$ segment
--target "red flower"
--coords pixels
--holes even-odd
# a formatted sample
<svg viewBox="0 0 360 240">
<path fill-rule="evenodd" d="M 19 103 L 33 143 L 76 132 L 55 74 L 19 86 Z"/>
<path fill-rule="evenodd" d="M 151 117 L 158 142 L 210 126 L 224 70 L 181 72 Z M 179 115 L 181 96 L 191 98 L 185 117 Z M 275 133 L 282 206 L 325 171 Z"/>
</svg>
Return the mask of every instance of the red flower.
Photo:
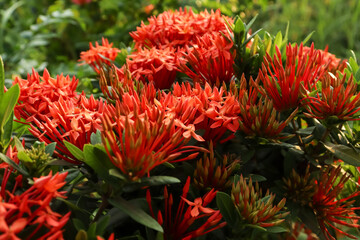
<svg viewBox="0 0 360 240">
<path fill-rule="evenodd" d="M 337 233 L 339 233 L 353 239 L 357 239 L 356 237 L 343 231 L 334 224 L 346 226 L 352 228 L 360 228 L 359 224 L 353 223 L 360 218 L 353 212 L 360 209 L 359 207 L 351 207 L 355 200 L 350 200 L 353 198 L 360 195 L 360 190 L 343 199 L 339 199 L 339 195 L 350 177 L 349 175 L 343 175 L 341 172 L 341 166 L 336 167 L 338 168 L 328 167 L 323 168 L 319 180 L 315 182 L 317 186 L 317 189 L 313 197 L 312 206 L 314 210 L 321 228 L 327 240 L 328 239 L 335 240 L 336 238 L 332 236 L 329 230 L 332 228 Z"/>
<path fill-rule="evenodd" d="M 194 150 L 204 150 L 193 146 L 184 146 L 190 141 L 190 135 L 184 134 L 184 129 L 175 126 L 174 119 L 165 122 L 165 113 L 154 106 L 150 106 L 148 110 L 141 115 L 136 111 L 131 112 L 127 115 L 121 115 L 121 107 L 120 102 L 117 102 L 116 108 L 109 106 L 104 113 L 103 122 L 104 129 L 102 133 L 103 140 L 110 159 L 116 167 L 117 167 L 131 180 L 137 180 L 146 175 L 155 167 L 166 162 L 175 162 L 187 160 L 195 157 L 199 154 L 197 152 L 186 157 L 181 157 L 182 154 Z"/>
<path fill-rule="evenodd" d="M 157 16 L 153 16 L 148 19 L 149 23 L 148 26 L 142 22 L 141 26 L 137 27 L 137 31 L 129 33 L 135 42 L 135 48 L 139 49 L 146 46 L 150 48 L 154 47 L 161 48 L 171 46 L 176 48 L 179 47 L 183 47 L 189 44 L 197 37 L 204 35 L 205 33 L 220 32 L 227 33 L 225 19 L 231 23 L 234 21 L 232 19 L 221 15 L 219 10 L 210 13 L 206 11 L 196 14 L 191 9 L 187 10 L 182 10 L 182 9 L 173 11 L 171 10 L 163 12 Z"/>
<path fill-rule="evenodd" d="M 168 48 L 160 49 L 153 48 L 149 49 L 142 49 L 128 56 L 127 63 L 127 67 L 131 74 L 134 78 L 143 82 L 154 82 L 154 86 L 159 89 L 169 89 L 175 80 L 177 69 L 176 63 L 177 59 L 177 56 L 174 48 Z"/>
<path fill-rule="evenodd" d="M 342 60 L 336 57 L 335 55 L 328 52 L 328 46 L 325 46 L 327 47 L 323 50 L 318 50 L 322 56 L 322 58 L 318 59 L 322 61 L 320 63 L 325 69 L 325 71 L 330 72 L 331 72 L 336 75 L 336 71 L 344 72 L 343 71 L 347 66 L 347 60 Z M 311 48 L 305 46 L 304 48 L 304 52 L 311 52 Z"/>
<path fill-rule="evenodd" d="M 178 240 L 183 239 L 189 240 L 208 233 L 224 226 L 226 223 L 218 223 L 221 221 L 222 217 L 219 210 L 214 210 L 205 206 L 211 203 L 217 193 L 213 189 L 204 196 L 196 199 L 192 202 L 187 199 L 187 195 L 190 185 L 190 177 L 188 177 L 181 196 L 175 216 L 173 213 L 173 207 L 174 203 L 172 194 L 168 194 L 167 187 L 164 188 L 164 194 L 165 208 L 163 212 L 159 211 L 157 215 L 157 220 L 164 230 L 164 240 Z M 156 218 L 152 208 L 150 191 L 148 189 L 146 198 L 153 218 Z M 198 226 L 195 230 L 190 228 L 194 225 Z M 186 209 L 185 204 L 189 205 Z M 202 219 L 202 221 L 198 221 L 198 219 Z"/>
<path fill-rule="evenodd" d="M 78 95 L 76 92 L 78 81 L 74 76 L 71 80 L 69 76 L 57 75 L 56 78 L 51 78 L 49 72 L 45 69 L 42 78 L 33 68 L 32 75 L 28 74 L 27 80 L 16 77 L 12 85 L 19 84 L 20 90 L 20 94 L 17 105 L 14 110 L 14 114 L 18 120 L 22 118 L 29 122 L 32 122 L 34 118 L 41 119 L 50 115 L 49 105 L 53 102 L 57 102 L 61 97 L 65 100 L 70 99 L 77 99 Z"/>
<path fill-rule="evenodd" d="M 353 80 L 352 74 L 346 83 L 346 76 L 345 74 L 341 80 L 339 77 L 333 77 L 328 74 L 321 80 L 322 83 L 321 96 L 318 92 L 316 97 L 306 97 L 304 100 L 306 108 L 308 112 L 304 114 L 308 117 L 312 117 L 320 119 L 327 119 L 335 117 L 337 119 L 347 121 L 360 120 L 358 112 L 360 109 L 360 94 L 357 90 L 357 84 L 355 84 Z"/>
<path fill-rule="evenodd" d="M 29 131 L 36 137 L 47 144 L 54 142 L 56 142 L 56 156 L 70 163 L 78 164 L 79 162 L 69 151 L 64 144 L 64 140 L 68 141 L 82 150 L 84 145 L 90 142 L 90 137 L 92 133 L 102 129 L 101 124 L 101 117 L 105 106 L 103 100 L 97 101 L 92 96 L 88 99 L 83 95 L 81 95 L 78 101 L 74 103 L 74 100 L 63 100 L 61 97 L 58 102 L 51 103 L 49 107 L 51 115 L 43 120 L 39 119 L 34 119 Z"/>
<path fill-rule="evenodd" d="M 296 114 L 297 110 L 296 110 L 284 121 L 280 121 L 280 114 L 276 110 L 272 101 L 266 97 L 259 97 L 259 92 L 254 86 L 259 84 L 250 79 L 251 86 L 248 92 L 246 88 L 246 81 L 244 75 L 240 81 L 240 88 L 238 96 L 238 99 L 240 103 L 240 124 L 239 129 L 247 135 L 250 136 L 255 136 L 267 138 L 278 138 L 282 131 Z"/>
<path fill-rule="evenodd" d="M 291 227 L 291 231 L 287 234 L 286 239 L 287 240 L 298 240 L 299 238 L 304 239 L 304 235 L 306 236 L 306 240 L 319 240 L 319 237 L 308 228 L 304 225 L 306 224 L 301 224 L 298 222 L 294 222 L 296 223 L 292 223 Z"/>
<path fill-rule="evenodd" d="M 217 33 L 206 34 L 196 39 L 192 46 L 186 46 L 186 50 L 183 54 L 186 61 L 181 61 L 180 66 L 181 71 L 189 76 L 194 82 L 206 83 L 219 86 L 222 82 L 229 83 L 234 77 L 233 63 L 234 65 L 235 52 L 231 50 L 233 43 L 229 41 L 222 35 L 216 32 Z M 185 65 L 186 63 L 190 66 L 189 67 Z"/>
<path fill-rule="evenodd" d="M 60 214 L 52 211 L 50 207 L 51 202 L 55 197 L 65 198 L 65 192 L 59 192 L 58 190 L 66 183 L 65 180 L 68 172 L 58 173 L 53 176 L 51 172 L 49 175 L 38 178 L 34 178 L 34 185 L 20 195 L 14 195 L 8 192 L 9 198 L 6 202 L 0 195 L 0 233 L 2 233 L 0 239 L 21 239 L 17 236 L 23 232 L 27 232 L 26 239 L 33 239 L 36 233 L 38 239 L 63 239 L 62 233 L 63 229 L 69 218 L 70 212 L 63 216 Z"/>
<path fill-rule="evenodd" d="M 104 64 L 111 66 L 111 61 L 113 61 L 116 59 L 117 55 L 120 50 L 116 48 L 112 47 L 114 43 L 109 43 L 107 39 L 106 38 L 102 38 L 102 46 L 101 44 L 100 46 L 98 42 L 95 43 L 95 48 L 91 42 L 89 44 L 90 50 L 81 52 L 80 58 L 79 61 L 85 62 L 81 64 L 88 64 L 99 74 Z"/>
<path fill-rule="evenodd" d="M 72 0 L 72 2 L 78 5 L 82 5 L 90 3 L 92 0 Z"/>
<path fill-rule="evenodd" d="M 264 85 L 265 91 L 259 89 L 264 96 L 266 95 L 273 101 L 273 105 L 276 110 L 281 111 L 290 110 L 300 106 L 300 103 L 306 91 L 312 91 L 314 88 L 317 81 L 322 77 L 324 70 L 321 64 L 322 62 L 321 55 L 312 45 L 310 51 L 304 51 L 302 43 L 299 48 L 296 44 L 293 48 L 290 43 L 286 49 L 286 64 L 284 68 L 280 51 L 277 47 L 276 50 L 276 55 L 274 55 L 273 60 L 268 54 L 264 59 L 261 70 L 259 72 L 259 77 Z"/>
</svg>

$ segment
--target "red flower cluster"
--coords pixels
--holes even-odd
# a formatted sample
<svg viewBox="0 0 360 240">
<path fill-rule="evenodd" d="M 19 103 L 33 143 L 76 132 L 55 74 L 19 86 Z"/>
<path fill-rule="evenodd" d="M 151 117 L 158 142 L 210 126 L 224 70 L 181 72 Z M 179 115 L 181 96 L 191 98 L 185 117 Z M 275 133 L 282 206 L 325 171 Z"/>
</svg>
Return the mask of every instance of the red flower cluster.
<svg viewBox="0 0 360 240">
<path fill-rule="evenodd" d="M 70 99 L 76 99 L 78 96 L 76 89 L 78 81 L 74 76 L 71 80 L 69 76 L 58 75 L 55 79 L 50 76 L 49 72 L 45 69 L 42 78 L 33 68 L 32 75 L 28 74 L 27 80 L 16 77 L 12 85 L 19 84 L 20 90 L 20 95 L 13 114 L 19 119 L 22 118 L 31 123 L 35 118 L 42 119 L 42 120 L 50 116 L 49 104 L 53 102 L 57 102 L 61 97 L 65 100 Z"/>
<path fill-rule="evenodd" d="M 358 113 L 360 109 L 360 94 L 357 90 L 357 84 L 353 80 L 352 74 L 347 81 L 345 74 L 342 79 L 327 74 L 321 81 L 322 83 L 321 95 L 317 93 L 316 97 L 306 97 L 304 100 L 305 108 L 306 106 L 308 112 L 304 114 L 309 117 L 321 119 L 327 119 L 333 117 L 341 120 L 348 121 L 359 120 L 360 118 Z"/>
<path fill-rule="evenodd" d="M 58 173 L 53 176 L 51 172 L 49 175 L 38 178 L 34 178 L 34 185 L 18 196 L 8 192 L 8 200 L 0 196 L 0 227 L 1 239 L 12 239 L 16 240 L 25 239 L 51 239 L 63 239 L 63 229 L 69 218 L 70 212 L 63 216 L 62 215 L 51 210 L 50 204 L 53 199 L 58 197 L 65 198 L 65 192 L 59 192 L 58 190 L 66 183 L 65 180 L 68 172 Z"/>
<path fill-rule="evenodd" d="M 176 47 L 183 47 L 186 45 L 191 45 L 196 38 L 205 34 L 205 33 L 220 32 L 227 33 L 225 22 L 225 18 L 228 22 L 233 23 L 232 19 L 221 15 L 219 10 L 210 13 L 206 11 L 196 14 L 190 9 L 181 10 L 183 9 L 173 11 L 171 10 L 163 12 L 157 16 L 153 16 L 148 19 L 149 23 L 147 25 L 143 23 L 137 29 L 137 31 L 129 33 L 135 42 L 135 48 L 139 49 L 146 46 L 151 48 L 154 47 L 161 48 L 171 46 Z"/>
<path fill-rule="evenodd" d="M 312 46 L 309 51 L 304 51 L 302 43 L 299 48 L 296 44 L 293 48 L 290 43 L 286 49 L 286 63 L 285 68 L 282 63 L 282 57 L 279 49 L 276 47 L 276 55 L 274 55 L 273 59 L 267 54 L 262 65 L 262 68 L 259 72 L 259 76 L 264 86 L 264 90 L 260 90 L 264 96 L 266 95 L 273 101 L 273 105 L 276 110 L 281 111 L 294 109 L 300 106 L 301 99 L 303 98 L 306 91 L 312 91 L 314 88 L 317 81 L 322 77 L 324 70 L 321 65 L 322 61 L 322 55 Z"/>
<path fill-rule="evenodd" d="M 152 207 L 150 191 L 148 189 L 146 197 L 152 216 L 163 226 L 164 232 L 164 240 L 189 240 L 198 237 L 222 227 L 227 224 L 225 222 L 219 224 L 222 218 L 219 210 L 215 210 L 205 207 L 210 204 L 217 194 L 213 189 L 202 197 L 196 198 L 193 203 L 186 198 L 190 187 L 190 178 L 189 176 L 183 188 L 183 192 L 175 215 L 173 213 L 173 208 L 174 202 L 172 194 L 168 194 L 167 187 L 164 188 L 164 194 L 165 208 L 163 212 L 159 211 L 156 218 Z M 191 230 L 191 226 L 198 224 L 200 225 L 196 227 L 196 230 Z M 186 209 L 186 203 L 188 206 Z"/>
<path fill-rule="evenodd" d="M 84 63 L 82 64 L 89 64 L 97 73 L 101 73 L 100 72 L 103 67 L 103 63 L 109 66 L 111 66 L 111 61 L 113 61 L 116 59 L 117 55 L 120 50 L 116 48 L 113 47 L 113 43 L 109 44 L 108 40 L 106 38 L 102 38 L 102 46 L 101 44 L 100 46 L 98 42 L 95 43 L 95 48 L 91 42 L 89 44 L 90 49 L 88 51 L 82 52 L 81 51 L 80 60 L 78 61 L 83 61 Z"/>
<path fill-rule="evenodd" d="M 34 119 L 30 129 L 28 130 L 36 137 L 48 144 L 52 142 L 56 142 L 56 156 L 71 163 L 78 164 L 79 162 L 69 151 L 64 144 L 64 139 L 82 150 L 84 145 L 90 142 L 90 136 L 98 130 L 102 130 L 101 123 L 101 117 L 104 110 L 105 103 L 101 100 L 95 100 L 92 95 L 88 100 L 83 93 L 77 101 L 71 100 L 72 99 L 65 100 L 61 98 L 56 102 L 50 104 L 49 107 L 51 115 L 42 119 Z"/>
<path fill-rule="evenodd" d="M 233 43 L 219 33 L 215 32 L 207 34 L 195 39 L 192 46 L 186 46 L 183 55 L 186 61 L 181 61 L 180 68 L 182 72 L 186 74 L 195 82 L 199 82 L 203 84 L 208 83 L 212 85 L 216 84 L 218 87 L 222 82 L 229 83 L 234 79 L 234 72 L 233 67 L 235 55 L 235 51 L 231 51 Z M 189 67 L 185 64 L 188 63 Z"/>
<path fill-rule="evenodd" d="M 169 48 L 160 49 L 152 48 L 150 49 L 140 49 L 136 52 L 128 56 L 127 63 L 126 67 L 134 78 L 143 82 L 154 82 L 155 87 L 158 89 L 169 89 L 175 80 L 177 69 L 177 54 L 175 49 Z"/>
<path fill-rule="evenodd" d="M 357 239 L 356 237 L 343 231 L 334 224 L 355 228 L 360 228 L 359 224 L 355 223 L 360 217 L 356 215 L 354 211 L 360 209 L 360 207 L 351 207 L 355 200 L 350 200 L 360 195 L 359 191 L 355 192 L 346 198 L 339 199 L 339 195 L 343 189 L 345 184 L 351 176 L 347 175 L 343 175 L 341 172 L 341 168 L 339 165 L 337 168 L 327 167 L 323 169 L 319 179 L 316 181 L 317 189 L 313 197 L 312 206 L 318 219 L 319 224 L 327 240 L 328 239 L 335 240 L 336 238 L 331 235 L 329 229 L 333 229 L 337 233 L 339 233 L 353 239 Z"/>
</svg>

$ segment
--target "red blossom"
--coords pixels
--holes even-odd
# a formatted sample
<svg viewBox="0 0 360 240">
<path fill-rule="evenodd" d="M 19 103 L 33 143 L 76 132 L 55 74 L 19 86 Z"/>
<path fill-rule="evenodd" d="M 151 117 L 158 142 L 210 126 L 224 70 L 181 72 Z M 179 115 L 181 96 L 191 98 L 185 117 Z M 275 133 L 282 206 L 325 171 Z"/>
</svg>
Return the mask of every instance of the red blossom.
<svg viewBox="0 0 360 240">
<path fill-rule="evenodd" d="M 191 46 L 186 46 L 186 50 L 182 52 L 186 61 L 180 61 L 179 67 L 182 72 L 186 74 L 195 82 L 199 82 L 203 84 L 208 83 L 211 85 L 215 85 L 219 86 L 222 82 L 229 83 L 234 77 L 234 72 L 233 68 L 235 53 L 232 49 L 233 43 L 219 33 L 204 34 L 204 36 L 197 38 Z"/>
<path fill-rule="evenodd" d="M 183 188 L 183 192 L 180 198 L 175 216 L 174 213 L 174 206 L 173 195 L 168 193 L 166 186 L 164 189 L 164 195 L 165 207 L 164 211 L 159 211 L 156 218 L 152 208 L 150 191 L 148 189 L 146 197 L 150 210 L 152 216 L 163 226 L 164 232 L 164 240 L 189 240 L 206 234 L 226 225 L 226 222 L 220 223 L 222 216 L 219 210 L 215 210 L 207 207 L 206 206 L 212 202 L 216 195 L 216 193 L 213 189 L 202 197 L 196 198 L 193 203 L 186 198 L 190 187 L 190 178 L 189 176 Z M 190 228 L 194 225 L 198 226 L 196 229 Z M 202 218 L 202 224 L 196 225 L 199 221 L 200 223 Z M 188 204 L 187 209 L 185 204 Z"/>
<path fill-rule="evenodd" d="M 190 136 L 185 134 L 183 128 L 176 127 L 173 119 L 170 121 L 165 121 L 165 112 L 160 110 L 154 105 L 149 107 L 146 112 L 139 115 L 137 109 L 127 115 L 121 115 L 121 103 L 117 102 L 116 107 L 110 106 L 104 112 L 102 137 L 105 144 L 106 150 L 113 164 L 117 167 L 131 180 L 137 180 L 142 177 L 149 174 L 150 171 L 157 166 L 166 162 L 175 162 L 187 160 L 196 157 L 198 152 L 185 157 L 181 154 L 197 150 L 204 150 L 194 146 L 184 146 L 190 141 Z"/>
<path fill-rule="evenodd" d="M 144 82 L 154 82 L 154 86 L 158 89 L 169 89 L 175 80 L 177 69 L 177 55 L 175 49 L 171 48 L 158 49 L 154 48 L 148 49 L 141 49 L 132 54 L 128 56 L 127 63 L 127 67 L 133 77 L 138 80 Z"/>
<path fill-rule="evenodd" d="M 101 130 L 101 118 L 105 104 L 102 100 L 95 100 L 92 95 L 88 100 L 83 93 L 77 102 L 73 100 L 65 100 L 60 98 L 58 102 L 51 103 L 49 106 L 51 116 L 47 117 L 43 120 L 39 119 L 34 119 L 29 131 L 36 137 L 47 144 L 54 142 L 56 142 L 56 156 L 71 163 L 78 164 L 79 162 L 69 151 L 64 144 L 64 139 L 82 150 L 84 145 L 90 142 L 91 133 L 96 133 L 97 130 Z"/>
<path fill-rule="evenodd" d="M 102 38 L 102 45 L 100 45 L 97 41 L 95 44 L 95 48 L 91 42 L 89 44 L 90 50 L 81 52 L 80 59 L 78 60 L 84 62 L 81 64 L 88 64 L 99 74 L 102 68 L 103 68 L 103 64 L 110 66 L 111 66 L 111 61 L 114 61 L 120 51 L 118 48 L 113 48 L 113 43 L 109 43 L 107 39 L 106 38 Z"/>
<path fill-rule="evenodd" d="M 359 224 L 355 223 L 360 217 L 356 215 L 354 211 L 360 209 L 360 207 L 352 207 L 354 202 L 353 198 L 360 195 L 360 191 L 355 192 L 346 198 L 339 199 L 339 195 L 343 189 L 345 184 L 349 179 L 351 175 L 343 174 L 341 172 L 341 168 L 340 164 L 337 168 L 331 167 L 323 167 L 320 177 L 316 182 L 317 188 L 312 201 L 312 207 L 314 210 L 321 228 L 327 240 L 335 240 L 336 238 L 330 234 L 330 229 L 334 229 L 336 233 L 342 234 L 352 239 L 358 239 L 354 236 L 345 232 L 335 225 L 339 225 L 355 228 L 360 228 Z"/>
<path fill-rule="evenodd" d="M 309 97 L 304 98 L 304 104 L 307 110 L 306 116 L 309 117 L 321 119 L 327 119 L 333 117 L 341 120 L 348 121 L 359 120 L 360 100 L 360 94 L 357 90 L 357 84 L 353 80 L 352 74 L 347 81 L 345 74 L 341 80 L 338 76 L 334 77 L 328 74 L 321 80 L 322 86 L 321 93 L 317 93 L 316 97 Z"/>
<path fill-rule="evenodd" d="M 14 110 L 14 114 L 18 120 L 22 118 L 29 122 L 32 122 L 34 118 L 41 119 L 50 115 L 49 105 L 53 102 L 57 102 L 61 97 L 65 100 L 70 99 L 77 99 L 78 95 L 76 92 L 78 81 L 74 76 L 71 80 L 69 76 L 58 75 L 53 79 L 45 68 L 42 78 L 33 68 L 31 76 L 29 73 L 26 80 L 16 77 L 12 85 L 19 84 L 20 90 L 20 94 L 17 105 Z"/>
<path fill-rule="evenodd" d="M 78 5 L 81 5 L 88 4 L 93 0 L 72 0 L 72 2 Z"/>
<path fill-rule="evenodd" d="M 7 191 L 9 198 L 6 200 L 0 196 L 0 232 L 1 233 L 0 239 L 21 239 L 18 237 L 23 231 L 27 232 L 26 239 L 33 239 L 36 233 L 38 239 L 63 239 L 63 228 L 69 219 L 70 212 L 63 216 L 59 213 L 53 212 L 50 206 L 52 200 L 57 197 L 65 198 L 65 192 L 58 192 L 59 189 L 64 186 L 67 172 L 62 173 L 58 173 L 54 175 L 50 171 L 49 175 L 38 178 L 34 178 L 34 184 L 28 189 L 20 195 L 15 195 Z"/>
<path fill-rule="evenodd" d="M 140 27 L 137 27 L 136 31 L 129 33 L 135 42 L 135 48 L 138 49 L 145 47 L 154 47 L 161 48 L 171 46 L 177 48 L 190 44 L 197 38 L 207 33 L 218 32 L 227 33 L 225 19 L 232 24 L 233 19 L 221 15 L 220 10 L 213 11 L 209 12 L 205 11 L 195 14 L 191 9 L 187 10 L 188 9 L 182 10 L 180 7 L 180 10 L 171 10 L 163 12 L 157 16 L 153 16 L 148 19 L 148 25 L 142 22 Z"/>
<path fill-rule="evenodd" d="M 259 91 L 265 96 L 266 95 L 272 100 L 274 108 L 279 111 L 292 110 L 300 106 L 301 99 L 304 97 L 305 92 L 314 90 L 316 82 L 322 77 L 324 70 L 321 65 L 322 61 L 322 55 L 316 50 L 312 44 L 310 51 L 304 51 L 302 43 L 299 48 L 296 44 L 293 48 L 290 43 L 286 49 L 286 64 L 283 66 L 280 50 L 276 47 L 276 54 L 272 59 L 268 54 L 264 59 L 261 70 L 259 72 L 259 76 L 264 86 L 264 90 Z"/>
</svg>

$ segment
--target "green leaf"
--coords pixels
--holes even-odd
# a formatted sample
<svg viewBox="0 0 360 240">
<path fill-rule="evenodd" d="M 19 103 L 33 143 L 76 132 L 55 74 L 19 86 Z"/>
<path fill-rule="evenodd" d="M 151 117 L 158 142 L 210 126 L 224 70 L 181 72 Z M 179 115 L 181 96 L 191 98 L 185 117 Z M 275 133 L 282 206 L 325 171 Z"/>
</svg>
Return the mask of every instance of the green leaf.
<svg viewBox="0 0 360 240">
<path fill-rule="evenodd" d="M 163 229 L 161 225 L 153 218 L 141 209 L 133 205 L 129 202 L 119 197 L 120 198 L 113 199 L 109 199 L 109 202 L 114 206 L 124 212 L 128 215 L 135 221 L 145 226 L 160 232 L 163 232 Z"/>
<path fill-rule="evenodd" d="M 20 173 L 26 177 L 29 177 L 29 173 L 24 169 L 22 168 L 12 160 L 8 157 L 2 153 L 0 153 L 0 159 L 7 163 L 8 164 Z"/>
<path fill-rule="evenodd" d="M 80 149 L 76 146 L 69 142 L 65 140 L 64 139 L 64 143 L 66 147 L 70 152 L 77 160 L 82 161 L 84 160 L 84 155 L 81 149 Z"/>
<path fill-rule="evenodd" d="M 234 30 L 233 30 L 235 34 L 240 34 L 241 32 L 245 32 L 245 26 L 243 22 L 240 17 L 238 19 L 237 17 L 237 21 L 236 19 Z"/>
<path fill-rule="evenodd" d="M 282 33 L 279 31 L 276 36 L 274 40 L 274 45 L 278 47 L 280 50 L 280 48 L 282 44 Z"/>
<path fill-rule="evenodd" d="M 84 160 L 83 161 L 88 165 L 96 172 L 99 177 L 103 179 L 109 181 L 107 182 L 116 184 L 119 180 L 113 177 L 109 174 L 110 169 L 116 168 L 115 167 L 111 162 L 107 154 L 103 148 L 103 146 L 97 145 L 86 144 L 84 147 L 84 151 L 83 152 L 84 156 Z"/>
<path fill-rule="evenodd" d="M 12 115 L 15 106 L 18 100 L 20 92 L 20 89 L 18 84 L 17 84 L 13 86 L 5 93 L 0 98 L 0 128 L 1 134 L 3 133 L 5 124 Z M 3 89 L 1 90 L 0 88 L 0 92 L 4 90 Z M 3 136 L 0 137 L 3 138 Z"/>
<path fill-rule="evenodd" d="M 101 133 L 98 129 L 96 133 L 92 133 L 90 137 L 90 141 L 92 145 L 101 144 L 102 144 Z"/>
<path fill-rule="evenodd" d="M 268 180 L 263 176 L 255 174 L 249 174 L 249 178 L 250 176 L 253 182 L 262 182 Z"/>
<path fill-rule="evenodd" d="M 309 41 L 311 37 L 314 33 L 316 31 L 313 31 L 309 34 L 308 34 L 302 42 L 304 44 L 305 44 Z"/>
<path fill-rule="evenodd" d="M 228 194 L 219 191 L 216 195 L 216 200 L 217 206 L 219 209 L 224 219 L 231 227 L 235 227 L 238 221 L 238 218 L 237 211 L 231 198 Z"/>
<path fill-rule="evenodd" d="M 13 131 L 13 124 L 14 120 L 13 119 L 13 113 L 12 111 L 11 115 L 6 123 L 5 122 L 4 129 L 4 134 L 3 139 L 4 149 L 6 149 L 9 144 L 10 143 Z"/>
<path fill-rule="evenodd" d="M 326 147 L 324 148 L 328 149 L 332 154 L 333 152 L 334 156 L 342 160 L 347 163 L 352 165 L 358 167 L 360 166 L 360 153 L 353 148 L 344 145 L 329 143 L 331 142 L 326 142 L 322 144 Z"/>
<path fill-rule="evenodd" d="M 271 227 L 267 227 L 266 229 L 268 232 L 275 233 L 289 232 L 290 231 L 286 228 L 282 226 L 273 226 Z"/>
<path fill-rule="evenodd" d="M 136 182 L 130 183 L 124 186 L 123 190 L 128 192 L 136 190 L 145 186 L 154 186 L 165 185 L 169 184 L 180 183 L 181 181 L 177 178 L 170 176 L 154 176 L 150 177 L 142 178 L 140 182 Z"/>
<path fill-rule="evenodd" d="M 4 65 L 1 55 L 0 57 L 0 97 L 4 95 L 4 90 L 5 80 Z"/>
<path fill-rule="evenodd" d="M 110 215 L 109 215 L 102 217 L 97 223 L 96 234 L 101 236 L 104 235 L 106 229 L 108 225 L 110 219 Z"/>
<path fill-rule="evenodd" d="M 17 157 L 18 157 L 20 161 L 25 162 L 33 162 L 33 160 L 27 155 L 25 151 L 19 151 L 17 155 Z"/>
<path fill-rule="evenodd" d="M 50 154 L 48 155 L 52 156 L 55 150 L 56 146 L 56 142 L 53 142 L 51 143 L 47 145 L 46 145 L 45 149 L 45 153 Z"/>
<path fill-rule="evenodd" d="M 318 223 L 317 218 L 315 214 L 311 208 L 307 207 L 302 207 L 301 211 L 299 211 L 299 217 L 302 221 L 308 228 L 312 230 L 312 232 L 316 234 L 321 240 L 325 240 L 326 239 Z"/>
</svg>

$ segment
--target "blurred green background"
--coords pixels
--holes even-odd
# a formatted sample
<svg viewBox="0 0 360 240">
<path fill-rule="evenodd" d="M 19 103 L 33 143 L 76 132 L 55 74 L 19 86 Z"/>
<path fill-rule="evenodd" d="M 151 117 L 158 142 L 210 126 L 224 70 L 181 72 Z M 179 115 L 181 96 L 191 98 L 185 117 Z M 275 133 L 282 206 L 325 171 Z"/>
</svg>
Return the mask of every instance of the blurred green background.
<svg viewBox="0 0 360 240">
<path fill-rule="evenodd" d="M 39 71 L 47 67 L 52 75 L 63 73 L 68 74 L 76 74 L 78 79 L 91 73 L 91 69 L 87 66 L 79 66 L 77 61 L 81 51 L 88 50 L 88 43 L 101 40 L 102 36 L 107 37 L 116 47 L 131 45 L 131 39 L 128 33 L 135 30 L 142 21 L 146 22 L 147 18 L 169 9 L 177 9 L 181 7 L 192 7 L 194 11 L 220 8 L 223 14 L 230 16 L 240 15 L 246 23 L 258 13 L 253 29 L 261 28 L 275 35 L 279 31 L 284 32 L 288 22 L 290 22 L 289 37 L 290 42 L 301 42 L 310 32 L 315 31 L 310 40 L 314 42 L 316 48 L 323 49 L 328 45 L 329 51 L 341 58 L 347 58 L 350 54 L 349 50 L 353 49 L 356 55 L 360 54 L 359 28 L 360 0 L 273 0 L 160 0 L 93 0 L 90 4 L 76 5 L 70 0 L 59 0 L 55 1 L 45 0 L 2 0 L 0 4 L 0 53 L 5 63 L 6 78 L 10 80 L 15 74 L 25 77 L 32 67 Z"/>
</svg>

